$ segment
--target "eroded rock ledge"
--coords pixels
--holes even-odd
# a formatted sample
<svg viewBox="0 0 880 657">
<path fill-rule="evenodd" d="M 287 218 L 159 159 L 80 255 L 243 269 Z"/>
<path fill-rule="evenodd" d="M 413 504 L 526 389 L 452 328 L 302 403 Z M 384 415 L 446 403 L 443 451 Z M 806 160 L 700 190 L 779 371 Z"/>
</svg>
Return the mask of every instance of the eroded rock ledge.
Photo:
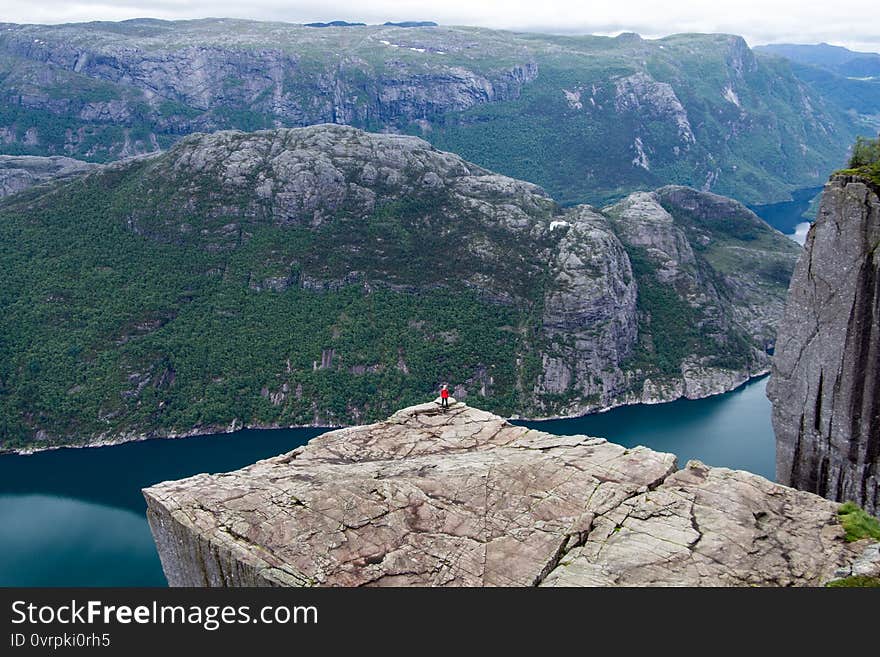
<svg viewBox="0 0 880 657">
<path fill-rule="evenodd" d="M 865 542 L 846 544 L 836 515 L 837 505 L 815 495 L 774 484 L 757 475 L 692 462 L 678 471 L 675 456 L 641 447 L 630 449 L 588 436 L 559 436 L 512 425 L 501 418 L 456 402 L 445 413 L 431 403 L 403 409 L 381 423 L 332 431 L 291 452 L 226 474 L 204 474 L 147 488 L 148 517 L 168 581 L 173 586 L 317 585 L 322 586 L 400 585 L 474 586 L 595 585 L 819 585 L 840 575 L 880 573 L 880 560 L 864 556 L 880 552 Z"/>
</svg>

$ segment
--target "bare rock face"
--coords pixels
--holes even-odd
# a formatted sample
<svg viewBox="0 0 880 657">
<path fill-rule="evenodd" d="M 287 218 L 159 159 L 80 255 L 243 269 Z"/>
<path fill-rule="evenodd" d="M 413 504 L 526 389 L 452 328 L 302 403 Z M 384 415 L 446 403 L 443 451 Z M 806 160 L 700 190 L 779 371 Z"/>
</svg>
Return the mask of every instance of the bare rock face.
<svg viewBox="0 0 880 657">
<path fill-rule="evenodd" d="M 0 155 L 0 198 L 23 190 L 34 185 L 53 179 L 81 173 L 97 167 L 97 165 L 66 157 L 57 156 L 49 157 Z"/>
<path fill-rule="evenodd" d="M 640 72 L 628 76 L 616 78 L 614 82 L 615 88 L 615 106 L 619 113 L 631 112 L 649 116 L 664 117 L 677 127 L 680 146 L 685 149 L 696 142 L 686 111 L 670 84 L 657 81 L 645 72 Z M 649 169 L 646 161 L 642 166 Z"/>
<path fill-rule="evenodd" d="M 628 367 L 626 393 L 630 401 L 649 403 L 685 397 L 693 399 L 732 390 L 754 375 L 767 372 L 777 324 L 782 314 L 788 278 L 800 250 L 793 242 L 771 228 L 744 205 L 727 198 L 681 186 L 667 186 L 653 192 L 637 192 L 602 210 L 628 254 L 639 294 L 637 332 L 638 338 L 632 349 L 635 364 L 652 357 L 660 367 L 640 369 Z"/>
<path fill-rule="evenodd" d="M 103 82 L 108 88 L 125 87 L 129 98 L 85 104 L 77 114 L 84 121 L 130 123 L 133 115 L 147 111 L 156 116 L 158 127 L 183 132 L 217 129 L 224 116 L 211 113 L 219 108 L 240 107 L 251 113 L 268 113 L 281 124 L 350 123 L 382 123 L 390 127 L 401 121 L 519 97 L 522 87 L 538 75 L 537 65 L 526 48 L 513 44 L 501 44 L 496 65 L 491 67 L 455 52 L 473 48 L 468 37 L 449 30 L 435 37 L 431 30 L 415 32 L 395 27 L 376 27 L 360 32 L 368 35 L 366 44 L 350 44 L 346 33 L 335 30 L 317 32 L 309 27 L 218 19 L 209 21 L 219 30 L 199 30 L 185 37 L 181 31 L 165 32 L 174 24 L 141 19 L 129 22 L 125 33 L 72 25 L 62 28 L 5 24 L 0 52 L 47 68 Z M 51 105 L 53 98 L 38 86 L 29 103 L 36 107 L 70 111 L 73 99 L 61 99 L 59 108 Z M 175 112 L 161 109 L 162 100 L 177 103 Z M 433 51 L 441 50 L 453 59 L 437 58 Z M 394 57 L 402 47 L 410 57 Z M 392 46 L 388 39 L 408 42 Z M 182 104 L 192 109 L 181 113 Z"/>
<path fill-rule="evenodd" d="M 818 585 L 842 573 L 880 571 L 867 542 L 846 544 L 832 501 L 771 483 L 754 475 L 693 463 L 677 472 L 675 456 L 639 447 L 631 449 L 586 436 L 557 436 L 509 424 L 500 417 L 454 402 L 444 413 L 435 402 L 403 409 L 381 423 L 330 432 L 291 452 L 230 473 L 198 476 L 145 488 L 149 521 L 171 586 L 347 586 L 722 585 Z"/>
<path fill-rule="evenodd" d="M 626 388 L 625 359 L 633 352 L 637 339 L 637 287 L 625 249 L 613 231 L 607 219 L 587 206 L 577 206 L 566 213 L 563 219 L 551 223 L 551 234 L 563 234 L 551 261 L 550 282 L 544 297 L 542 321 L 544 344 L 541 355 L 542 371 L 534 388 L 539 411 L 546 415 L 555 412 L 571 413 L 586 408 L 614 404 Z M 547 399 L 558 400 L 559 396 L 569 396 L 568 405 L 553 407 Z"/>
<path fill-rule="evenodd" d="M 777 440 L 777 481 L 836 500 L 853 500 L 871 513 L 880 514 L 880 248 L 880 200 L 876 189 L 861 179 L 835 175 L 825 188 L 816 222 L 808 233 L 805 251 L 794 272 L 767 393 L 773 403 L 773 422 Z"/>
</svg>

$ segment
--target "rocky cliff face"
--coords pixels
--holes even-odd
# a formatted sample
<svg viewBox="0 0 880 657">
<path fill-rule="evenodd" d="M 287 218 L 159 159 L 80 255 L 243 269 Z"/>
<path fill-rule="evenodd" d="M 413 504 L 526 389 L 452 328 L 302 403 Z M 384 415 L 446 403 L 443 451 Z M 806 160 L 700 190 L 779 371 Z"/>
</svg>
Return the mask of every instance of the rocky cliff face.
<svg viewBox="0 0 880 657">
<path fill-rule="evenodd" d="M 631 191 L 675 182 L 757 203 L 785 199 L 791 189 L 816 183 L 818 173 L 842 158 L 860 123 L 836 106 L 834 93 L 823 96 L 795 78 L 784 62 L 756 58 L 742 38 L 729 35 L 679 35 L 660 40 L 643 40 L 634 35 L 619 38 L 525 35 L 474 28 L 373 26 L 313 28 L 289 24 L 222 19 L 175 21 L 140 20 L 47 26 L 0 24 L 0 153 L 65 155 L 102 162 L 165 148 L 187 133 L 233 128 L 247 130 L 333 122 L 373 130 L 419 134 L 437 146 L 504 174 L 541 184 L 560 201 L 600 203 Z"/>
<path fill-rule="evenodd" d="M 186 45 L 181 47 L 136 49 L 119 42 L 93 44 L 31 40 L 27 30 L 6 35 L 4 44 L 10 54 L 102 80 L 127 85 L 144 91 L 146 99 L 163 98 L 206 112 L 225 106 L 243 107 L 254 101 L 252 109 L 293 125 L 329 122 L 365 124 L 386 122 L 469 108 L 476 104 L 517 98 L 523 84 L 535 78 L 537 66 L 528 59 L 487 75 L 461 67 L 441 65 L 431 72 L 418 71 L 402 62 L 391 62 L 378 76 L 363 75 L 366 62 L 356 56 L 334 55 L 322 70 L 309 70 L 308 54 L 292 53 L 281 48 L 229 48 L 216 43 Z M 130 119 L 134 111 L 130 103 L 106 101 L 89 104 L 78 113 L 85 121 Z M 200 125 L 181 121 L 181 117 L 172 117 L 178 128 Z M 39 97 L 30 97 L 29 103 L 39 102 Z M 210 118 L 204 117 L 202 124 L 210 125 Z"/>
<path fill-rule="evenodd" d="M 502 413 L 533 417 L 573 415 L 624 403 L 700 397 L 729 390 L 764 368 L 781 296 L 798 247 L 731 200 L 679 187 L 637 195 L 604 212 L 588 206 L 561 209 L 540 187 L 487 171 L 412 136 L 370 134 L 347 126 L 325 125 L 249 133 L 227 131 L 186 137 L 167 153 L 117 163 L 53 188 L 6 201 L 0 226 L 22 249 L 6 254 L 5 335 L 16 336 L 0 369 L 1 399 L 17 423 L 5 429 L 25 444 L 63 442 L 70 436 L 105 440 L 145 433 L 157 435 L 248 425 L 349 424 L 384 416 L 401 401 L 422 399 L 444 380 L 454 383 L 457 395 Z M 96 303 L 110 305 L 99 319 L 90 314 Z M 52 344 L 51 351 L 33 351 L 34 344 Z M 74 406 L 51 402 L 57 393 Z M 66 273 L 71 266 L 79 273 L 72 283 Z"/>
<path fill-rule="evenodd" d="M 834 503 L 747 473 L 690 462 L 684 470 L 677 470 L 675 457 L 640 447 L 629 449 L 588 436 L 557 436 L 508 424 L 501 418 L 454 402 L 446 413 L 431 403 L 400 410 L 384 422 L 326 433 L 294 451 L 230 473 L 198 476 L 145 488 L 149 521 L 169 584 L 173 586 L 683 586 L 820 585 L 839 576 L 880 573 L 880 546 L 868 542 L 845 543 Z"/>
<path fill-rule="evenodd" d="M 67 117 L 92 131 L 108 132 L 105 126 L 116 125 L 126 130 L 112 130 L 96 143 L 83 142 L 84 136 L 68 129 L 62 145 L 57 143 L 59 135 L 39 125 L 25 127 L 19 120 L 4 128 L 6 142 L 52 150 L 59 148 L 101 160 L 151 151 L 183 134 L 229 127 L 266 127 L 331 123 L 394 128 L 448 112 L 461 111 L 478 104 L 518 99 L 523 85 L 534 79 L 539 70 L 529 51 L 516 44 L 489 48 L 494 61 L 489 67 L 473 57 L 460 55 L 473 46 L 453 30 L 440 40 L 432 38 L 432 29 L 417 30 L 387 26 L 370 30 L 366 44 L 348 29 L 317 30 L 301 26 L 230 20 L 188 22 L 173 29 L 174 23 L 145 20 L 95 26 L 40 27 L 5 24 L 0 28 L 0 52 L 14 62 L 5 83 L 8 101 L 24 109 Z"/>
<path fill-rule="evenodd" d="M 773 422 L 777 440 L 777 481 L 837 500 L 853 500 L 875 514 L 880 513 L 880 247 L 880 203 L 876 186 L 858 177 L 835 175 L 825 187 L 817 219 L 807 236 L 806 249 L 794 272 L 767 393 L 773 403 Z"/>
<path fill-rule="evenodd" d="M 626 385 L 617 393 L 632 401 L 649 403 L 682 397 L 695 398 L 733 389 L 752 376 L 767 371 L 777 323 L 783 307 L 785 284 L 799 250 L 738 202 L 688 188 L 671 186 L 649 193 L 635 193 L 603 211 L 629 255 L 639 292 L 637 337 L 625 377 Z"/>
<path fill-rule="evenodd" d="M 42 182 L 75 174 L 94 169 L 97 165 L 66 157 L 6 156 L 0 154 L 0 198 L 23 190 Z"/>
</svg>

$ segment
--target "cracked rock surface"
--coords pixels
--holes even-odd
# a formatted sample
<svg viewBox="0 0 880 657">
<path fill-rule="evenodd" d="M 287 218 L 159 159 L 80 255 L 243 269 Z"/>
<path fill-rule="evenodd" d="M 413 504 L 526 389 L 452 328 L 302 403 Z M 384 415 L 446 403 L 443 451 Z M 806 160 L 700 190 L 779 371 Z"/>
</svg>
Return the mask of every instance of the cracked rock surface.
<svg viewBox="0 0 880 657">
<path fill-rule="evenodd" d="M 777 485 L 755 475 L 692 463 L 678 472 L 675 456 L 640 447 L 630 449 L 588 436 L 558 436 L 514 425 L 492 414 L 455 402 L 444 412 L 434 402 L 400 410 L 384 422 L 329 432 L 293 451 L 229 473 L 197 476 L 147 487 L 148 517 L 169 584 L 176 586 L 316 585 L 320 586 L 749 585 L 818 585 L 856 567 L 862 572 L 880 569 L 866 542 L 847 544 L 836 516 L 836 505 L 814 495 Z"/>
</svg>

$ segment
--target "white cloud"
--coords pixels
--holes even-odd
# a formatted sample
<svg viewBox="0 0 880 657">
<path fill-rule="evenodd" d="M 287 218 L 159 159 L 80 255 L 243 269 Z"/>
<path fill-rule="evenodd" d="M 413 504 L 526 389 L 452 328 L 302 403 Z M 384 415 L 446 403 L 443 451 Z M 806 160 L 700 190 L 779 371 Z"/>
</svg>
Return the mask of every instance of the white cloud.
<svg viewBox="0 0 880 657">
<path fill-rule="evenodd" d="M 475 25 L 496 28 L 534 31 L 613 34 L 622 31 L 634 31 L 649 37 L 681 32 L 721 32 L 742 34 L 751 45 L 773 42 L 815 43 L 823 41 L 863 50 L 880 51 L 880 33 L 874 28 L 875 0 L 850 0 L 842 12 L 827 3 L 806 3 L 801 0 L 739 0 L 735 3 L 708 3 L 703 0 L 673 0 L 663 3 L 652 0 L 629 0 L 607 3 L 560 0 L 418 0 L 372 0 L 368 3 L 352 0 L 251 0 L 246 3 L 228 0 L 197 0 L 186 2 L 171 0 L 108 0 L 92 2 L 88 0 L 3 0 L 1 20 L 11 22 L 57 23 L 96 20 L 119 20 L 145 16 L 167 19 L 219 16 L 294 22 L 341 19 L 374 23 L 390 20 L 432 20 L 449 25 Z"/>
</svg>

